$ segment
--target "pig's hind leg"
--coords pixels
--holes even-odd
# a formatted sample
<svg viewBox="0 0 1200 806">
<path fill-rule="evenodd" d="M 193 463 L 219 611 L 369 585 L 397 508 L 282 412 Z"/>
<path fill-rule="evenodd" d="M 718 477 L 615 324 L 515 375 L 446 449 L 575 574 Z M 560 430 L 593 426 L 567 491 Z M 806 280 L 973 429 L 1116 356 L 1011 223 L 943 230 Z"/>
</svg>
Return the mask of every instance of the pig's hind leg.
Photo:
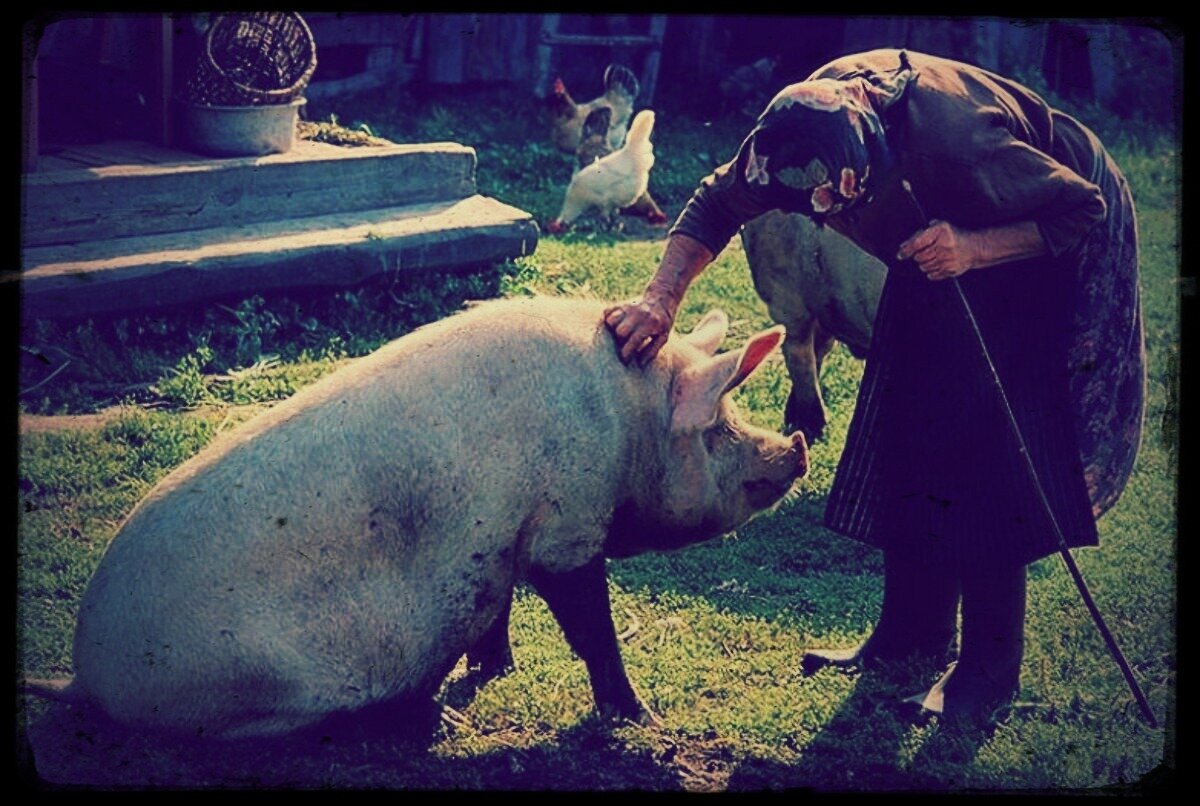
<svg viewBox="0 0 1200 806">
<path fill-rule="evenodd" d="M 490 680 L 507 675 L 515 669 L 509 636 L 509 626 L 512 598 L 511 590 L 502 609 L 488 629 L 467 652 L 468 667 L 478 667 L 476 683 L 479 687 Z"/>
<path fill-rule="evenodd" d="M 507 675 L 515 670 L 509 637 L 509 625 L 512 597 L 511 588 L 506 602 L 489 627 L 466 652 L 468 674 L 448 684 L 445 696 L 446 704 L 456 708 L 463 707 L 473 699 L 477 692 L 491 680 Z"/>
<path fill-rule="evenodd" d="M 643 705 L 628 679 L 620 653 L 612 618 L 603 556 L 598 556 L 584 565 L 566 572 L 551 572 L 539 569 L 531 569 L 528 580 L 549 606 L 572 649 L 586 663 L 596 704 L 601 713 L 645 724 L 656 721 L 654 715 Z"/>
</svg>

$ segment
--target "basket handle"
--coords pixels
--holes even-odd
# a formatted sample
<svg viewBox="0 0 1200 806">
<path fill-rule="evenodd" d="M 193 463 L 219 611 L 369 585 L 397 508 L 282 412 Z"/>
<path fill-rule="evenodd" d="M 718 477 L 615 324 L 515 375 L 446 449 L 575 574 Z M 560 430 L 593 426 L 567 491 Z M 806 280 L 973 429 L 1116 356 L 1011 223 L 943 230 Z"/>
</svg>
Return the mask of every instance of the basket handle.
<svg viewBox="0 0 1200 806">
<path fill-rule="evenodd" d="M 316 44 L 310 28 L 301 15 L 295 12 L 284 12 L 299 25 L 304 34 L 308 52 L 308 65 L 303 74 L 290 87 L 272 90 L 263 90 L 248 86 L 232 78 L 227 79 L 236 89 L 252 97 L 267 98 L 285 98 L 296 92 L 296 87 L 306 85 L 316 68 Z M 227 75 L 216 62 L 212 52 L 213 42 L 213 35 L 223 21 L 228 19 L 230 15 L 218 15 L 209 27 L 205 35 L 205 56 L 208 63 L 219 75 Z"/>
</svg>

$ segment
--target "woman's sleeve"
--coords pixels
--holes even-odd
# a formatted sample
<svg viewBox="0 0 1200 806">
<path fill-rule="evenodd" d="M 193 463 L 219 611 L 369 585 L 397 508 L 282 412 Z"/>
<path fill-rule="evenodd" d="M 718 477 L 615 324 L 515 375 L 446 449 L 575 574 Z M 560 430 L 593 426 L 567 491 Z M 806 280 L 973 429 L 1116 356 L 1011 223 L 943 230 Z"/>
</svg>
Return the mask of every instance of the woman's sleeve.
<svg viewBox="0 0 1200 806">
<path fill-rule="evenodd" d="M 684 234 L 703 243 L 714 256 L 721 252 L 743 224 L 774 208 L 766 192 L 757 185 L 752 185 L 745 179 L 749 148 L 749 137 L 742 145 L 734 159 L 717 168 L 701 182 L 670 231 L 669 235 Z"/>
<path fill-rule="evenodd" d="M 968 166 L 960 165 L 974 201 L 980 205 L 980 222 L 995 226 L 1029 220 L 1036 224 L 1051 255 L 1056 257 L 1076 246 L 1093 226 L 1103 219 L 1106 209 L 1101 190 L 1069 168 L 1002 129 L 990 135 L 994 143 L 982 151 L 984 158 Z"/>
</svg>

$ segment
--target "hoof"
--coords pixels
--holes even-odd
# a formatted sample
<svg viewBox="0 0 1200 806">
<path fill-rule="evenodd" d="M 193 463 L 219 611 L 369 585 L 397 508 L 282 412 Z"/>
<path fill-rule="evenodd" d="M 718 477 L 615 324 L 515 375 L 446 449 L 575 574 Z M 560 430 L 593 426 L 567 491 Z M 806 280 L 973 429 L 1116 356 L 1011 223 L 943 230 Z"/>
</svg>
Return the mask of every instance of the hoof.
<svg viewBox="0 0 1200 806">
<path fill-rule="evenodd" d="M 620 721 L 627 721 L 632 723 L 641 727 L 663 727 L 664 723 L 660 717 L 648 709 L 643 707 L 636 713 L 628 716 L 620 717 Z"/>
<path fill-rule="evenodd" d="M 784 409 L 784 434 L 789 434 L 797 430 L 801 431 L 810 445 L 819 440 L 823 436 L 828 420 L 827 413 L 817 398 L 811 398 L 802 402 L 795 392 L 793 382 L 793 391 L 789 393 Z"/>
<path fill-rule="evenodd" d="M 597 710 L 604 719 L 615 722 L 629 722 L 641 726 L 663 726 L 663 720 L 638 700 L 627 704 L 602 706 Z"/>
</svg>

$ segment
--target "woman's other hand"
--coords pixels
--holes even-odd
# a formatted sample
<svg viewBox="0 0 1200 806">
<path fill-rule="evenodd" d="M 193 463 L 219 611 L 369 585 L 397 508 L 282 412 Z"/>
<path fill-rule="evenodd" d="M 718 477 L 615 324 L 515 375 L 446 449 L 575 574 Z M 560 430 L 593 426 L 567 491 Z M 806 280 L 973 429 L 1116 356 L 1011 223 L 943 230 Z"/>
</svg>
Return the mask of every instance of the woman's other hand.
<svg viewBox="0 0 1200 806">
<path fill-rule="evenodd" d="M 967 230 L 956 227 L 944 221 L 934 220 L 929 227 L 918 232 L 901 244 L 896 258 L 902 260 L 912 258 L 930 280 L 943 280 L 959 276 L 969 269 L 977 269 L 1046 255 L 1047 247 L 1038 227 L 1032 220 L 999 227 L 976 230 Z"/>
<path fill-rule="evenodd" d="M 978 267 L 977 245 L 972 232 L 960 229 L 944 221 L 934 220 L 929 227 L 918 232 L 900 245 L 897 255 L 898 260 L 913 259 L 924 274 L 931 280 L 943 280 L 958 276 L 970 269 Z"/>
</svg>

